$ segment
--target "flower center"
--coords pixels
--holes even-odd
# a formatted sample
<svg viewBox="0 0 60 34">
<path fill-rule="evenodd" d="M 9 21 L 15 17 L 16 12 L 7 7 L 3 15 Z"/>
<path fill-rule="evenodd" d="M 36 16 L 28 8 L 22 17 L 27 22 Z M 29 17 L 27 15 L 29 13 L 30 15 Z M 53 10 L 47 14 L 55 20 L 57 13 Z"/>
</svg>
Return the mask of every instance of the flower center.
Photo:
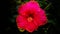
<svg viewBox="0 0 60 34">
<path fill-rule="evenodd" d="M 28 19 L 28 22 L 30 22 L 34 19 L 32 17 L 28 17 L 27 21 Z"/>
</svg>

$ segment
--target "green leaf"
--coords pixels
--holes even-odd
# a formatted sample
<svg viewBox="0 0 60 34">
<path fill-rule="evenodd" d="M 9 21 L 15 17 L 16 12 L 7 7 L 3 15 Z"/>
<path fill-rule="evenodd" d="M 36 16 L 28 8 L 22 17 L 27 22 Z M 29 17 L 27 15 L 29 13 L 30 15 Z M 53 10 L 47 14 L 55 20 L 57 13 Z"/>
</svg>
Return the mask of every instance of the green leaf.
<svg viewBox="0 0 60 34">
<path fill-rule="evenodd" d="M 17 0 L 16 3 L 18 5 L 22 3 L 21 0 Z"/>
<path fill-rule="evenodd" d="M 56 24 L 55 23 L 53 20 L 48 20 L 48 23 Z"/>
</svg>

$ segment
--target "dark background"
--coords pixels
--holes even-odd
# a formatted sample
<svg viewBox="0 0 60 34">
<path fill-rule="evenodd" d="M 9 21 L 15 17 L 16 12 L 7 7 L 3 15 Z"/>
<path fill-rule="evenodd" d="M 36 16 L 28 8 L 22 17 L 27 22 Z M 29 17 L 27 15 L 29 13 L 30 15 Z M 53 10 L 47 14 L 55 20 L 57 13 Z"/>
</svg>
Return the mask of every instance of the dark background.
<svg viewBox="0 0 60 34">
<path fill-rule="evenodd" d="M 30 34 L 29 32 L 25 31 L 23 33 L 18 30 L 17 26 L 16 26 L 16 22 L 15 23 L 16 15 L 18 15 L 18 13 L 17 13 L 17 8 L 16 7 L 17 7 L 17 4 L 15 0 L 7 0 L 6 2 L 5 1 L 2 1 L 3 3 L 1 4 L 2 5 L 1 8 L 2 10 L 1 11 L 2 13 L 1 13 L 1 19 L 2 21 L 0 23 L 1 25 L 0 25 L 1 27 L 0 27 L 1 29 L 0 29 L 1 34 L 6 33 L 6 34 Z M 32 33 L 31 34 L 56 34 L 60 32 L 60 20 L 59 20 L 60 19 L 60 4 L 58 0 L 49 0 L 47 1 L 49 3 L 49 2 L 52 3 L 52 5 L 53 7 L 50 6 L 50 8 L 48 10 L 46 10 L 46 13 L 49 13 L 50 15 L 47 15 L 48 18 L 48 20 L 52 20 L 47 23 L 47 24 L 41 27 L 39 27 L 38 31 L 36 31 Z M 24 2 L 24 0 L 22 2 Z M 44 8 L 44 7 L 41 7 Z M 48 27 L 48 30 L 47 30 Z M 52 22 L 51 22 L 52 21 Z"/>
</svg>

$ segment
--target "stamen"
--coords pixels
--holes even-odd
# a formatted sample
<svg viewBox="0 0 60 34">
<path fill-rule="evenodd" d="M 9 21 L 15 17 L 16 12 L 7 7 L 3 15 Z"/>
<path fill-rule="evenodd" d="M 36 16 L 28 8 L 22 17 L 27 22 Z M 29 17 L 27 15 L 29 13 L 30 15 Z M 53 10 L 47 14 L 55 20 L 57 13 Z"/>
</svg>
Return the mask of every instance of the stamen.
<svg viewBox="0 0 60 34">
<path fill-rule="evenodd" d="M 28 17 L 27 21 L 28 19 L 28 22 L 31 22 L 33 20 L 32 17 Z"/>
</svg>

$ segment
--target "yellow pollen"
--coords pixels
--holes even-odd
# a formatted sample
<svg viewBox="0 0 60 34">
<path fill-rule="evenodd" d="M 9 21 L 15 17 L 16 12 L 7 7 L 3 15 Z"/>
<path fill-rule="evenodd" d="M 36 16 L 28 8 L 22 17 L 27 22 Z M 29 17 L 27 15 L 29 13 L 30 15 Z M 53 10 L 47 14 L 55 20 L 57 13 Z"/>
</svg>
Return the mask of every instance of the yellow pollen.
<svg viewBox="0 0 60 34">
<path fill-rule="evenodd" d="M 28 19 L 28 22 L 31 22 L 33 20 L 32 17 L 28 17 L 27 21 Z"/>
<path fill-rule="evenodd" d="M 19 30 L 20 32 L 24 32 L 25 30 L 21 28 Z"/>
</svg>

